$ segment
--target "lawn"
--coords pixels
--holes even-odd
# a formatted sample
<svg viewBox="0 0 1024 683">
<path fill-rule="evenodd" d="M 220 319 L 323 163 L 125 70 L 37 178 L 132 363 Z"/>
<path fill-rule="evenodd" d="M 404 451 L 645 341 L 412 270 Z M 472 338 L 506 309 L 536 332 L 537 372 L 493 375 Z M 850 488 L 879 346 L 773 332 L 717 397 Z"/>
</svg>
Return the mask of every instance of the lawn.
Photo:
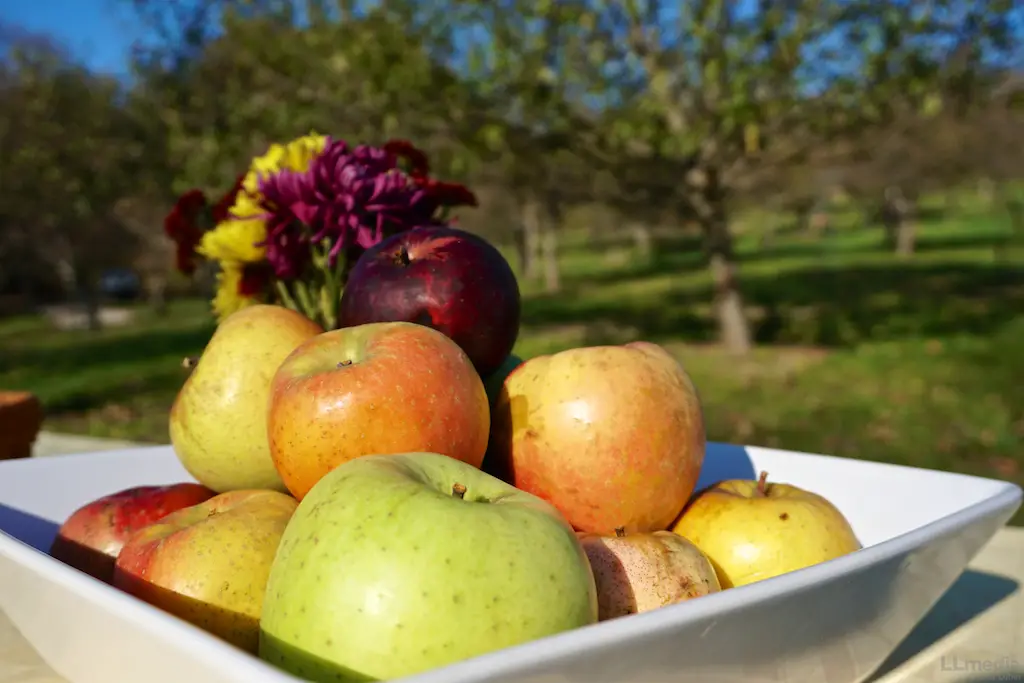
<svg viewBox="0 0 1024 683">
<path fill-rule="evenodd" d="M 881 232 L 847 225 L 831 236 L 815 240 L 799 233 L 779 234 L 768 247 L 759 248 L 757 234 L 745 234 L 739 241 L 742 283 L 759 344 L 752 356 L 736 360 L 715 346 L 709 306 L 710 285 L 695 244 L 685 238 L 662 239 L 647 262 L 632 257 L 629 243 L 595 246 L 584 234 L 562 242 L 563 291 L 546 296 L 533 285 L 524 285 L 524 320 L 516 352 L 524 358 L 570 347 L 643 338 L 663 344 L 679 357 L 702 392 L 710 439 L 818 452 L 992 476 L 1024 483 L 1024 248 L 996 249 L 1008 230 L 997 217 L 974 216 L 931 220 L 922 227 L 917 255 L 907 262 L 899 262 L 883 248 Z M 54 332 L 37 319 L 0 320 L 0 387 L 33 389 L 47 405 L 49 429 L 166 443 L 167 410 L 184 377 L 181 358 L 199 353 L 214 328 L 203 301 L 177 301 L 164 319 L 142 311 L 133 327 L 95 332 Z"/>
</svg>

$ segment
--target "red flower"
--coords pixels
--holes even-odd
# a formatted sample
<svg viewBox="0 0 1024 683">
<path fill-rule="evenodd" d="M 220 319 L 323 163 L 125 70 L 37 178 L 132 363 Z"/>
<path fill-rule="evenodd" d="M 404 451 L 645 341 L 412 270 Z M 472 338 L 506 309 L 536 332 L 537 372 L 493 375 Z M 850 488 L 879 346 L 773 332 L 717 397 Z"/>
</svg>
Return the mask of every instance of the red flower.
<svg viewBox="0 0 1024 683">
<path fill-rule="evenodd" d="M 479 204 L 474 193 L 462 184 L 440 181 L 430 178 L 417 179 L 420 185 L 438 206 L 448 207 L 459 206 L 470 206 L 475 207 Z"/>
<path fill-rule="evenodd" d="M 410 142 L 405 140 L 391 140 L 384 144 L 383 148 L 387 153 L 404 160 L 409 164 L 408 174 L 420 187 L 424 189 L 436 206 L 450 207 L 467 205 L 475 207 L 478 205 L 476 196 L 467 188 L 461 184 L 444 182 L 429 177 L 430 165 L 426 154 Z"/>
<path fill-rule="evenodd" d="M 238 288 L 238 292 L 241 296 L 248 297 L 253 297 L 258 295 L 263 292 L 268 285 L 271 279 L 272 271 L 266 264 L 261 263 L 257 264 L 248 264 L 243 267 L 242 275 L 239 281 Z"/>
<path fill-rule="evenodd" d="M 430 165 L 426 154 L 411 143 L 411 142 L 404 140 L 391 140 L 384 144 L 383 149 L 390 154 L 407 161 L 410 167 L 408 171 L 410 176 L 417 179 L 422 178 L 426 178 L 430 171 Z"/>
<path fill-rule="evenodd" d="M 211 213 L 215 225 L 227 219 L 230 215 L 230 211 L 236 200 L 238 193 L 241 191 L 245 174 L 238 176 L 233 186 L 213 207 Z"/>
<path fill-rule="evenodd" d="M 195 251 L 202 237 L 202 230 L 199 223 L 201 216 L 207 205 L 207 201 L 202 191 L 195 189 L 182 194 L 164 220 L 164 231 L 167 236 L 174 241 L 176 246 L 175 261 L 176 268 L 181 272 L 187 274 L 194 273 L 196 266 Z"/>
</svg>

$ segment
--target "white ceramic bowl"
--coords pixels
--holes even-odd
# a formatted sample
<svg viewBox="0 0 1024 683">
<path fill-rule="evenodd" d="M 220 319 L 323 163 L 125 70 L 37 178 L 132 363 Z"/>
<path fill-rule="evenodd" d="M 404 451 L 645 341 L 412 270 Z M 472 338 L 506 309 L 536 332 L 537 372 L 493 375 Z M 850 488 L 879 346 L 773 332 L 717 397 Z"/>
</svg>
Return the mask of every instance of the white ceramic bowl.
<svg viewBox="0 0 1024 683">
<path fill-rule="evenodd" d="M 1003 526 L 1021 504 L 1021 490 L 1012 483 L 856 460 L 710 443 L 700 486 L 728 478 L 753 478 L 759 470 L 769 470 L 772 481 L 792 483 L 827 496 L 846 514 L 866 548 L 850 555 L 786 575 L 662 609 L 584 628 L 404 679 L 404 683 L 650 683 L 782 682 L 851 683 L 864 680 L 876 669 L 957 578 L 977 551 Z M 283 683 L 297 680 L 183 622 L 47 557 L 45 553 L 59 523 L 83 503 L 128 486 L 190 480 L 169 448 L 158 447 L 0 463 L 0 607 L 55 670 L 74 683 Z"/>
</svg>

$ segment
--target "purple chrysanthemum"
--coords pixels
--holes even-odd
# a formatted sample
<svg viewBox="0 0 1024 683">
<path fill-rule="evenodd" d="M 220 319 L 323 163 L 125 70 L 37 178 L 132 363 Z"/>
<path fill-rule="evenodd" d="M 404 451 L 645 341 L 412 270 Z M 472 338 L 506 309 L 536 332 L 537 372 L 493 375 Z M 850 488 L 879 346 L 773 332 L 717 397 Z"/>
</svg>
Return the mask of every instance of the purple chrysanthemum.
<svg viewBox="0 0 1024 683">
<path fill-rule="evenodd" d="M 297 278 L 310 260 L 310 246 L 326 239 L 330 243 L 329 262 L 332 268 L 340 254 L 349 252 L 354 247 L 365 249 L 375 245 L 389 235 L 419 226 L 436 223 L 435 215 L 440 205 L 450 203 L 437 189 L 438 183 L 408 174 L 398 166 L 399 157 L 390 150 L 364 145 L 351 148 L 345 141 L 328 139 L 326 146 L 305 172 L 283 170 L 261 179 L 259 184 L 267 225 L 267 257 L 279 279 Z"/>
</svg>

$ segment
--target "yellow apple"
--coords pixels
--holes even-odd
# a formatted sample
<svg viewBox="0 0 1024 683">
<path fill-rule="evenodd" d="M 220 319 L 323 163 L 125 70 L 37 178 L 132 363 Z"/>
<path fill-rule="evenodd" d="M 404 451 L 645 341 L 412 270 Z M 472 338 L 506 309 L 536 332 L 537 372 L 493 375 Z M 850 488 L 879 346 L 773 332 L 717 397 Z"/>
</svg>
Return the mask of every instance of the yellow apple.
<svg viewBox="0 0 1024 683">
<path fill-rule="evenodd" d="M 721 587 L 713 567 L 697 546 L 681 536 L 667 531 L 657 531 L 650 533 L 628 534 L 621 527 L 611 536 L 581 532 L 578 536 L 590 563 L 595 579 L 599 605 L 599 620 L 604 621 L 618 617 L 647 611 L 720 591 Z"/>
<path fill-rule="evenodd" d="M 673 526 L 672 531 L 690 540 L 711 560 L 723 588 L 738 587 L 800 569 L 848 554 L 862 547 L 847 519 L 831 502 L 822 496 L 789 484 L 767 482 L 767 473 L 762 472 L 758 480 L 731 480 L 720 482 L 696 494 Z"/>
</svg>

